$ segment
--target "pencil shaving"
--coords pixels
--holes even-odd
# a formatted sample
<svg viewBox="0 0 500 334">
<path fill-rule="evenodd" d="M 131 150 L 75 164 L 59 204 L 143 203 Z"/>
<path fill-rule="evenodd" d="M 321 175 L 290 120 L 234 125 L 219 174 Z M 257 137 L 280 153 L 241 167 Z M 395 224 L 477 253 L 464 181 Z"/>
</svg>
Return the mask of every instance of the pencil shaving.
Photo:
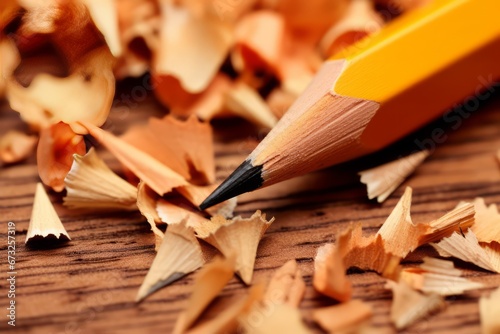
<svg viewBox="0 0 500 334">
<path fill-rule="evenodd" d="M 245 334 L 263 334 L 276 333 L 299 334 L 309 334 L 311 332 L 302 320 L 300 311 L 296 308 L 287 304 L 276 304 L 270 312 L 265 312 L 266 316 L 262 318 L 262 322 L 252 322 L 248 319 L 239 320 L 245 329 Z"/>
<path fill-rule="evenodd" d="M 44 187 L 41 183 L 37 183 L 35 195 L 31 217 L 25 242 L 26 244 L 46 239 L 54 238 L 61 242 L 70 240 L 70 238 L 45 191 Z"/>
<path fill-rule="evenodd" d="M 360 172 L 361 178 L 361 182 L 367 185 L 367 190 L 369 199 L 377 198 L 378 203 L 384 202 L 397 188 L 400 185 L 408 178 L 429 155 L 429 151 L 424 150 L 385 164 Z"/>
<path fill-rule="evenodd" d="M 120 162 L 148 185 L 152 189 L 158 194 L 162 195 L 169 192 L 174 188 L 188 184 L 186 180 L 180 175 L 151 156 L 110 133 L 107 132 L 87 122 L 79 123 L 86 128 L 92 136 L 110 151 Z"/>
<path fill-rule="evenodd" d="M 353 300 L 333 306 L 315 309 L 312 312 L 312 319 L 322 327 L 322 328 L 330 333 L 344 331 L 352 331 L 361 326 L 371 318 L 373 313 L 372 308 L 367 304 L 360 300 Z"/>
<path fill-rule="evenodd" d="M 155 258 L 139 290 L 136 301 L 140 301 L 152 293 L 165 286 L 200 268 L 204 264 L 204 260 L 201 248 L 194 234 L 194 230 L 186 225 L 184 221 L 177 224 L 168 226 L 167 230 L 164 236 Z"/>
<path fill-rule="evenodd" d="M 256 91 L 246 84 L 242 82 L 238 82 L 229 89 L 226 94 L 225 107 L 233 113 L 252 122 L 257 125 L 267 128 L 273 128 L 277 121 L 276 117 L 269 108 L 262 98 Z"/>
<path fill-rule="evenodd" d="M 350 45 L 367 36 L 380 30 L 384 23 L 383 18 L 376 12 L 372 2 L 368 0 L 355 0 L 350 2 L 347 11 L 341 20 L 333 25 L 323 37 L 319 46 L 326 59 L 331 56 Z"/>
<path fill-rule="evenodd" d="M 441 217 L 429 223 L 429 228 L 427 232 L 420 240 L 421 245 L 437 241 L 449 236 L 455 231 L 464 230 L 470 227 L 474 224 L 474 219 L 475 213 L 474 204 L 470 203 L 463 203 Z"/>
<path fill-rule="evenodd" d="M 215 168 L 212 132 L 210 124 L 198 121 L 194 114 L 185 121 L 181 121 L 169 115 L 161 119 L 155 118 L 150 118 L 147 126 L 139 126 L 133 127 L 124 134 L 121 139 L 131 145 L 154 158 L 180 175 L 187 180 L 196 183 L 202 184 L 213 183 L 215 180 Z"/>
<path fill-rule="evenodd" d="M 327 244 L 320 247 L 317 252 L 314 262 L 314 272 L 313 285 L 315 290 L 325 295 L 342 302 L 350 300 L 352 293 L 352 286 L 350 280 L 346 277 L 344 263 L 339 250 L 336 245 L 331 244 Z"/>
<path fill-rule="evenodd" d="M 238 216 L 230 220 L 228 220 L 221 216 L 215 216 L 207 223 L 195 229 L 198 237 L 201 238 L 219 250 L 223 255 L 227 257 L 234 253 L 236 256 L 236 272 L 247 286 L 251 283 L 258 245 L 267 228 L 273 223 L 274 218 L 267 221 L 265 215 L 258 210 L 249 218 L 242 218 Z"/>
<path fill-rule="evenodd" d="M 85 208 L 89 209 L 120 210 L 136 210 L 137 193 L 137 189 L 114 173 L 97 154 L 92 147 L 85 156 L 77 155 L 73 156 L 74 160 L 70 170 L 64 180 L 67 194 L 63 199 L 64 205 L 72 209 Z"/>
<path fill-rule="evenodd" d="M 190 93 L 198 93 L 204 90 L 216 74 L 232 44 L 232 38 L 231 29 L 229 25 L 221 21 L 216 17 L 207 13 L 198 17 L 185 8 L 174 5 L 164 1 L 161 5 L 162 21 L 160 31 L 160 44 L 154 60 L 153 67 L 155 73 L 164 76 L 173 76 L 179 80 L 184 90 Z"/>
<path fill-rule="evenodd" d="M 138 184 L 137 193 L 137 201 L 136 203 L 137 207 L 141 213 L 147 220 L 150 225 L 151 229 L 155 236 L 155 250 L 158 251 L 163 239 L 164 234 L 157 226 L 157 224 L 162 223 L 162 220 L 157 212 L 156 207 L 159 196 L 149 187 L 142 181 Z M 182 218 L 175 222 L 179 223 L 185 218 Z"/>
<path fill-rule="evenodd" d="M 264 304 L 280 305 L 285 304 L 292 307 L 298 307 L 304 295 L 306 286 L 302 278 L 301 272 L 295 260 L 290 260 L 275 271 L 269 283 L 264 296 Z"/>
<path fill-rule="evenodd" d="M 187 225 L 197 229 L 201 226 L 209 222 L 208 219 L 200 215 L 200 213 L 175 205 L 163 199 L 159 199 L 156 204 L 156 211 L 161 220 L 162 221 L 168 224 L 176 224 L 183 220 L 187 220 Z"/>
<path fill-rule="evenodd" d="M 500 326 L 500 319 L 498 315 L 500 314 L 500 288 L 496 288 L 488 297 L 482 296 L 479 301 L 479 310 L 481 326 L 481 334 L 494 334 L 499 332 Z"/>
<path fill-rule="evenodd" d="M 500 243 L 500 215 L 496 204 L 491 204 L 487 207 L 483 198 L 476 198 L 474 202 L 475 210 L 475 222 L 472 226 L 471 229 L 476 236 L 479 242 L 486 243 L 494 243 L 492 242 Z"/>
<path fill-rule="evenodd" d="M 196 275 L 192 293 L 187 303 L 187 307 L 179 316 L 175 325 L 173 333 L 178 334 L 186 332 L 194 323 L 205 309 L 220 292 L 233 276 L 235 268 L 234 265 L 235 261 L 233 256 L 223 259 L 217 258 L 203 267 Z"/>
<path fill-rule="evenodd" d="M 64 180 L 71 168 L 73 161 L 73 154 L 84 155 L 86 150 L 84 141 L 82 136 L 75 134 L 67 124 L 61 123 L 57 123 L 48 128 L 42 129 L 40 133 L 40 138 L 37 149 L 37 164 L 39 176 L 43 183 L 49 186 L 55 191 L 60 192 L 64 189 Z"/>
<path fill-rule="evenodd" d="M 263 286 L 260 284 L 251 287 L 248 295 L 241 298 L 231 304 L 231 306 L 225 309 L 213 319 L 203 323 L 188 331 L 187 334 L 223 333 L 233 333 L 237 328 L 239 318 L 245 317 L 252 309 L 255 304 L 262 298 L 263 290 Z"/>
<path fill-rule="evenodd" d="M 387 284 L 387 288 L 391 289 L 393 293 L 393 301 L 391 306 L 390 317 L 396 328 L 399 330 L 406 328 L 423 318 L 444 308 L 446 304 L 442 297 L 436 294 L 424 295 L 410 288 L 406 283 L 402 282 L 396 283 L 388 280 Z"/>
<path fill-rule="evenodd" d="M 431 244 L 438 252 L 440 256 L 447 257 L 454 257 L 470 263 L 472 263 L 479 267 L 493 272 L 500 273 L 500 247 L 484 245 L 485 246 L 480 245 L 476 236 L 472 230 L 468 229 L 463 236 L 456 232 L 437 243 L 433 243 Z"/>
<path fill-rule="evenodd" d="M 452 261 L 443 260 L 425 257 L 424 262 L 419 268 L 407 268 L 402 270 L 400 276 L 400 280 L 406 283 L 412 288 L 423 292 L 427 294 L 437 294 L 443 296 L 460 295 L 468 291 L 482 288 L 483 284 L 471 281 L 461 276 L 462 272 L 455 268 Z"/>
<path fill-rule="evenodd" d="M 218 185 L 199 186 L 193 185 L 188 185 L 177 188 L 177 191 L 182 195 L 192 204 L 197 207 L 216 189 Z M 205 210 L 208 213 L 212 216 L 220 215 L 226 218 L 233 218 L 233 212 L 237 204 L 237 197 L 233 197 L 233 198 L 213 206 Z"/>
<path fill-rule="evenodd" d="M 18 162 L 23 160 L 29 157 L 29 156 L 34 150 L 38 141 L 37 136 L 30 136 L 21 132 L 15 130 L 11 130 L 4 134 L 0 138 L 0 163 L 9 164 Z"/>
</svg>

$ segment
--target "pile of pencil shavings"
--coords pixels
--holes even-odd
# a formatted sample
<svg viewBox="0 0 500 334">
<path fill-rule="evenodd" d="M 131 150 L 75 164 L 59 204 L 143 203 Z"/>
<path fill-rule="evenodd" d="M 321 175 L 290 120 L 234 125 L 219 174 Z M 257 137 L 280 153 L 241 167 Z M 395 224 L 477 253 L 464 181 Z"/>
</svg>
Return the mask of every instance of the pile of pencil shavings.
<svg viewBox="0 0 500 334">
<path fill-rule="evenodd" d="M 138 302 L 161 288 L 197 270 L 191 297 L 175 328 L 175 333 L 229 332 L 238 328 L 250 333 L 306 333 L 311 331 L 303 322 L 299 306 L 306 288 L 297 264 L 293 258 L 276 271 L 267 286 L 256 284 L 243 296 L 212 320 L 197 323 L 198 319 L 236 273 L 246 285 L 251 285 L 259 242 L 273 221 L 258 211 L 249 218 L 233 217 L 236 198 L 202 212 L 196 208 L 216 186 L 212 118 L 241 117 L 264 129 L 272 128 L 310 81 L 324 59 L 380 28 L 398 14 L 427 3 L 432 0 L 376 0 L 381 9 L 376 10 L 370 0 L 305 1 L 293 0 L 190 1 L 110 0 L 97 1 L 87 0 L 61 1 L 7 0 L 0 3 L 0 94 L 30 127 L 32 134 L 12 131 L 0 137 L 0 163 L 10 164 L 25 160 L 36 149 L 38 171 L 43 184 L 57 192 L 65 191 L 64 206 L 95 211 L 141 211 L 154 233 L 157 254 L 137 295 Z M 410 218 L 411 190 L 407 189 L 397 206 L 376 235 L 364 237 L 358 224 L 338 235 L 336 242 L 319 248 L 315 261 L 314 288 L 320 293 L 339 301 L 338 305 L 313 310 L 310 317 L 328 332 L 358 330 L 364 333 L 374 331 L 369 322 L 373 312 L 365 302 L 352 299 L 352 288 L 346 270 L 352 267 L 375 271 L 387 279 L 394 296 L 391 318 L 397 328 L 402 329 L 446 306 L 443 296 L 462 294 L 482 286 L 463 277 L 450 261 L 426 258 L 420 267 L 401 269 L 400 261 L 419 246 L 430 243 L 442 257 L 455 257 L 496 273 L 500 270 L 498 212 L 495 206 L 486 207 L 483 200 L 460 204 L 448 214 L 429 223 L 414 224 Z M 142 98 L 151 90 L 169 114 L 162 118 L 151 118 L 147 124 L 134 125 L 119 137 L 101 129 L 114 103 L 116 80 L 141 76 L 147 80 L 133 92 L 135 112 L 140 112 Z M 371 198 L 384 201 L 426 157 L 428 152 L 418 153 L 361 173 Z M 43 185 L 39 183 L 36 189 L 32 215 L 26 241 L 67 242 L 70 238 L 52 205 Z M 481 321 L 486 333 L 498 327 L 499 290 L 480 300 Z M 84 135 L 91 135 L 123 165 L 128 181 L 115 174 L 84 140 Z M 201 239 L 216 248 L 221 254 L 213 259 Z M 256 323 L 255 318 L 264 313 L 268 315 Z"/>
</svg>

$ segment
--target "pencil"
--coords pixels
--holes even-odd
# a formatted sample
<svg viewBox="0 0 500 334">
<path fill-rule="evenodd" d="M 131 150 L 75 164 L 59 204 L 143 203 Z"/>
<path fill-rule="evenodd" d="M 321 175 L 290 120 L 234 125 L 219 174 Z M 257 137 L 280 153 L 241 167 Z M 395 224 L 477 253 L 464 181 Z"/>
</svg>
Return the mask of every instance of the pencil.
<svg viewBox="0 0 500 334">
<path fill-rule="evenodd" d="M 199 207 L 203 209 L 243 193 L 342 162 L 376 151 L 401 138 L 441 115 L 446 109 L 468 97 L 480 94 L 488 88 L 486 82 L 494 83 L 500 76 L 500 26 L 497 15 L 500 11 L 500 0 L 437 0 L 432 4 L 398 18 L 377 34 L 362 40 L 325 62 L 311 83 L 278 123 L 250 155 Z"/>
</svg>

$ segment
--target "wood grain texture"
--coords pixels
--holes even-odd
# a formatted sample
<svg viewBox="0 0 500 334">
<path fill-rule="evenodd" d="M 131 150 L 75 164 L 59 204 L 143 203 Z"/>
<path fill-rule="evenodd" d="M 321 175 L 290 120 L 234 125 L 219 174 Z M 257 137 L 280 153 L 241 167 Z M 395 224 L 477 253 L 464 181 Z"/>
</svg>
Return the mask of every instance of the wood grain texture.
<svg viewBox="0 0 500 334">
<path fill-rule="evenodd" d="M 24 242 L 32 207 L 35 186 L 38 179 L 34 157 L 21 164 L 0 169 L 0 253 L 1 259 L 0 332 L 39 333 L 170 333 L 179 313 L 186 305 L 193 281 L 191 275 L 161 290 L 139 304 L 133 301 L 154 257 L 154 238 L 145 219 L 138 213 L 100 214 L 69 210 L 62 206 L 61 194 L 48 193 L 72 240 L 63 246 L 53 249 L 26 249 Z M 356 174 L 355 164 L 323 171 L 241 196 L 236 212 L 247 217 L 257 209 L 276 219 L 259 246 L 253 282 L 267 281 L 275 269 L 291 259 L 297 259 L 307 284 L 306 296 L 301 305 L 305 318 L 309 320 L 309 311 L 312 307 L 331 305 L 332 301 L 315 293 L 311 285 L 314 254 L 322 243 L 334 241 L 337 232 L 355 221 L 361 222 L 366 233 L 375 233 L 393 208 L 406 185 L 413 186 L 412 219 L 417 222 L 435 219 L 454 207 L 459 201 L 481 196 L 489 203 L 500 203 L 500 170 L 495 158 L 495 152 L 500 146 L 500 100 L 498 96 L 485 105 L 456 130 L 451 129 L 446 133 L 448 137 L 424 163 L 384 204 L 367 200 L 366 191 Z M 486 290 L 473 292 L 465 296 L 447 298 L 448 307 L 445 311 L 410 328 L 404 333 L 479 333 L 478 296 L 500 284 L 500 276 L 457 261 L 457 266 L 464 268 L 467 278 L 486 284 Z M 223 131 L 219 122 L 216 138 L 217 164 L 217 179 L 223 179 L 249 154 L 263 135 L 237 120 L 229 131 Z M 384 280 L 375 273 L 352 271 L 354 298 L 363 299 L 374 308 L 373 324 L 384 333 L 396 332 L 389 322 L 391 293 L 383 288 Z M 17 240 L 17 289 L 16 294 L 17 316 L 15 330 L 7 326 L 4 312 L 8 302 L 6 285 L 7 221 L 16 222 Z M 106 126 L 118 134 L 130 124 L 144 121 L 148 115 L 159 115 L 163 112 L 154 101 L 147 100 L 127 113 L 113 111 Z M 27 128 L 4 103 L 0 111 L 0 133 L 12 128 L 23 129 Z M 233 278 L 223 291 L 219 301 L 226 305 L 248 290 L 239 279 Z M 429 248 L 423 248 L 410 255 L 404 262 L 406 266 L 415 266 L 424 254 L 433 253 Z M 103 156 L 113 170 L 119 170 L 119 164 L 106 152 Z M 221 304 L 211 308 L 206 317 L 215 315 Z"/>
</svg>

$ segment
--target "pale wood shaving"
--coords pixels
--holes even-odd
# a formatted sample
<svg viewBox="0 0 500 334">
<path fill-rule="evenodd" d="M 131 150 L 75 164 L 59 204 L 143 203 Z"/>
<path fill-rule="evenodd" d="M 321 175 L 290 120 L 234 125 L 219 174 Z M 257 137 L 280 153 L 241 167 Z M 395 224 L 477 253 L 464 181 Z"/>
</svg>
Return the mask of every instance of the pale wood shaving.
<svg viewBox="0 0 500 334">
<path fill-rule="evenodd" d="M 238 216 L 230 220 L 228 220 L 221 216 L 214 216 L 209 222 L 195 229 L 198 237 L 201 238 L 215 247 L 226 257 L 233 253 L 237 254 L 236 261 L 236 272 L 247 285 L 251 283 L 258 245 L 267 228 L 273 223 L 274 218 L 267 221 L 265 215 L 258 210 L 249 218 L 242 218 Z"/>
<path fill-rule="evenodd" d="M 87 122 L 80 123 L 88 130 L 90 134 L 111 152 L 118 160 L 138 177 L 142 180 L 158 194 L 162 195 L 169 192 L 176 187 L 187 185 L 187 181 L 180 175 L 163 164 L 153 157 L 147 154 L 110 133 L 103 130 Z"/>
<path fill-rule="evenodd" d="M 496 288 L 488 297 L 482 296 L 479 301 L 479 309 L 481 325 L 481 334 L 496 334 L 500 332 L 500 316 L 499 318 L 500 310 L 500 288 Z"/>
<path fill-rule="evenodd" d="M 440 256 L 447 257 L 454 257 L 473 264 L 484 269 L 498 273 L 500 273 L 500 247 L 490 247 L 486 244 L 483 248 L 479 243 L 477 238 L 473 231 L 469 229 L 466 231 L 464 236 L 456 232 L 437 243 L 433 243 L 431 244 L 438 252 Z"/>
<path fill-rule="evenodd" d="M 299 310 L 291 305 L 278 303 L 278 304 L 272 306 L 271 311 L 261 312 L 265 315 L 258 319 L 263 321 L 256 321 L 252 319 L 251 315 L 245 319 L 241 319 L 240 322 L 245 330 L 245 334 L 266 334 L 275 333 L 298 334 L 307 334 L 311 332 L 301 319 L 301 314 Z M 259 312 L 257 310 L 253 312 Z"/>
<path fill-rule="evenodd" d="M 64 180 L 67 174 L 70 170 L 73 162 L 73 154 L 84 155 L 86 150 L 83 136 L 75 134 L 68 124 L 61 123 L 57 123 L 48 128 L 42 129 L 40 133 L 40 137 L 37 149 L 37 163 L 38 173 L 43 183 L 49 186 L 58 193 L 64 189 Z"/>
<path fill-rule="evenodd" d="M 352 44 L 365 37 L 380 30 L 384 23 L 383 18 L 376 12 L 372 1 L 366 0 L 353 0 L 350 4 L 345 14 L 341 20 L 333 25 L 323 37 L 319 45 L 322 52 L 325 57 L 329 57 Z"/>
<path fill-rule="evenodd" d="M 235 84 L 226 92 L 225 107 L 233 113 L 254 123 L 257 125 L 267 128 L 272 128 L 277 123 L 277 119 L 266 103 L 257 92 L 257 91 L 241 81 Z"/>
<path fill-rule="evenodd" d="M 101 47 L 87 53 L 73 69 L 72 73 L 68 77 L 60 78 L 44 73 L 38 74 L 27 88 L 22 86 L 13 79 L 9 80 L 7 84 L 7 95 L 12 109 L 20 113 L 23 120 L 38 127 L 46 127 L 61 121 L 69 124 L 76 133 L 83 134 L 87 133 L 85 128 L 76 123 L 80 121 L 88 122 L 98 126 L 102 125 L 108 116 L 114 95 L 115 89 L 115 79 L 112 72 L 113 58 L 106 47 Z"/>
<path fill-rule="evenodd" d="M 0 163 L 10 164 L 11 163 L 15 163 L 23 160 L 27 158 L 34 150 L 38 141 L 37 136 L 30 136 L 24 133 L 15 130 L 11 130 L 4 134 L 0 138 Z"/>
<path fill-rule="evenodd" d="M 215 180 L 215 167 L 212 129 L 209 123 L 199 121 L 195 115 L 193 115 L 184 121 L 177 119 L 169 115 L 161 119 L 155 118 L 150 118 L 147 126 L 135 126 L 128 130 L 121 138 L 124 141 L 156 159 L 163 164 L 182 176 L 187 180 L 202 184 L 213 183 Z"/>
<path fill-rule="evenodd" d="M 342 302 L 350 300 L 352 293 L 352 286 L 350 280 L 346 277 L 344 263 L 338 248 L 332 244 L 327 244 L 320 247 L 317 252 L 314 262 L 314 272 L 313 285 L 316 291 Z"/>
<path fill-rule="evenodd" d="M 0 98 L 4 97 L 8 79 L 13 75 L 14 71 L 19 64 L 20 60 L 20 55 L 13 42 L 7 38 L 3 38 L 0 35 L 0 69 L 1 73 L 0 78 Z M 5 21 L 9 21 L 12 17 L 17 9 L 17 4 L 7 4 L 3 2 L 1 6 L 7 6 L 1 8 L 0 13 L 0 25 L 3 31 L 3 26 Z"/>
<path fill-rule="evenodd" d="M 119 57 L 122 52 L 122 47 L 119 33 L 117 5 L 116 4 L 116 0 L 81 0 L 87 8 L 94 23 L 101 33 L 102 33 L 111 52 L 114 57 Z"/>
<path fill-rule="evenodd" d="M 137 193 L 137 201 L 136 205 L 141 213 L 147 220 L 150 225 L 151 229 L 155 236 L 155 249 L 157 252 L 163 240 L 164 234 L 157 226 L 157 224 L 162 222 L 162 220 L 157 212 L 156 208 L 158 199 L 159 196 L 149 187 L 142 181 L 138 184 Z M 180 219 L 175 223 L 180 223 L 185 217 Z"/>
<path fill-rule="evenodd" d="M 490 243 L 497 242 L 495 243 L 500 243 L 500 215 L 496 204 L 492 204 L 487 207 L 483 198 L 476 198 L 474 202 L 476 214 L 475 215 L 475 222 L 472 226 L 471 229 L 477 237 L 479 242 Z"/>
<path fill-rule="evenodd" d="M 428 295 L 424 295 L 411 288 L 404 282 L 396 283 L 388 280 L 387 284 L 393 293 L 393 301 L 391 306 L 390 317 L 396 328 L 399 330 L 406 328 L 421 319 L 444 308 L 446 304 L 444 300 L 441 296 L 434 294 Z"/>
<path fill-rule="evenodd" d="M 475 213 L 474 204 L 470 203 L 463 203 L 441 217 L 429 223 L 429 228 L 427 232 L 420 240 L 421 245 L 440 240 L 445 237 L 450 236 L 455 231 L 464 230 L 470 227 L 474 224 L 474 219 Z"/>
<path fill-rule="evenodd" d="M 275 88 L 269 95 L 266 100 L 267 103 L 270 109 L 276 116 L 279 120 L 282 117 L 295 101 L 298 96 L 281 88 Z"/>
<path fill-rule="evenodd" d="M 192 293 L 187 303 L 186 310 L 181 313 L 177 319 L 173 333 L 178 334 L 183 333 L 193 325 L 203 311 L 220 292 L 233 276 L 235 268 L 234 265 L 235 264 L 234 255 L 224 259 L 216 258 L 211 262 L 204 266 L 196 275 Z"/>
<path fill-rule="evenodd" d="M 25 243 L 35 242 L 46 238 L 54 238 L 60 241 L 65 241 L 70 240 L 70 238 L 45 191 L 44 187 L 41 183 L 37 183 L 35 195 L 31 217 L 26 238 Z"/>
<path fill-rule="evenodd" d="M 136 301 L 140 301 L 152 293 L 165 286 L 200 268 L 204 263 L 204 258 L 199 243 L 194 234 L 194 230 L 186 225 L 184 221 L 177 224 L 169 225 L 153 262 L 137 294 Z"/>
<path fill-rule="evenodd" d="M 177 188 L 177 192 L 181 194 L 192 204 L 197 208 L 218 186 L 218 184 L 212 184 L 214 185 L 202 186 L 190 185 L 184 186 Z M 226 218 L 232 218 L 234 210 L 237 205 L 237 196 L 213 206 L 205 210 L 208 213 L 212 216 L 220 215 Z"/>
<path fill-rule="evenodd" d="M 383 202 L 400 185 L 408 178 L 425 159 L 429 156 L 430 152 L 425 150 L 426 151 L 421 151 L 388 163 L 366 170 L 360 172 L 361 178 L 361 182 L 367 185 L 367 190 L 369 199 L 377 198 L 378 203 Z"/>
<path fill-rule="evenodd" d="M 302 277 L 300 269 L 295 260 L 288 261 L 282 266 L 275 271 L 268 285 L 264 298 L 264 303 L 275 305 L 284 304 L 294 307 L 298 307 L 304 295 L 306 287 Z"/>
<path fill-rule="evenodd" d="M 156 204 L 156 211 L 161 220 L 165 223 L 170 224 L 176 224 L 183 220 L 187 220 L 187 225 L 192 227 L 196 230 L 200 228 L 203 225 L 209 223 L 209 219 L 206 218 L 200 215 L 200 213 L 174 204 L 164 199 L 159 199 Z"/>
<path fill-rule="evenodd" d="M 179 80 L 185 91 L 192 93 L 199 93 L 207 87 L 215 75 L 227 55 L 232 44 L 232 35 L 230 26 L 214 16 L 209 14 L 198 16 L 186 9 L 165 1 L 161 3 L 162 19 L 160 31 L 160 45 L 154 61 L 153 68 L 157 74 L 173 76 Z"/>
<path fill-rule="evenodd" d="M 315 309 L 312 312 L 312 319 L 316 322 L 324 329 L 330 333 L 341 331 L 351 331 L 361 326 L 372 317 L 373 312 L 371 307 L 362 301 L 357 299 L 333 306 Z"/>
<path fill-rule="evenodd" d="M 483 284 L 472 281 L 460 276 L 462 275 L 461 270 L 455 268 L 452 261 L 442 260 L 433 258 L 425 257 L 424 262 L 419 268 L 409 268 L 403 269 L 400 275 L 400 280 L 405 282 L 414 289 L 427 293 L 434 293 L 442 296 L 459 295 L 469 290 L 474 290 L 483 287 Z"/>
<path fill-rule="evenodd" d="M 93 209 L 111 209 L 136 210 L 137 192 L 137 188 L 121 178 L 113 172 L 97 154 L 93 147 L 83 156 L 75 154 L 73 164 L 64 181 L 67 192 L 67 194 L 63 199 L 64 205 L 72 209 L 84 208 Z"/>
</svg>

